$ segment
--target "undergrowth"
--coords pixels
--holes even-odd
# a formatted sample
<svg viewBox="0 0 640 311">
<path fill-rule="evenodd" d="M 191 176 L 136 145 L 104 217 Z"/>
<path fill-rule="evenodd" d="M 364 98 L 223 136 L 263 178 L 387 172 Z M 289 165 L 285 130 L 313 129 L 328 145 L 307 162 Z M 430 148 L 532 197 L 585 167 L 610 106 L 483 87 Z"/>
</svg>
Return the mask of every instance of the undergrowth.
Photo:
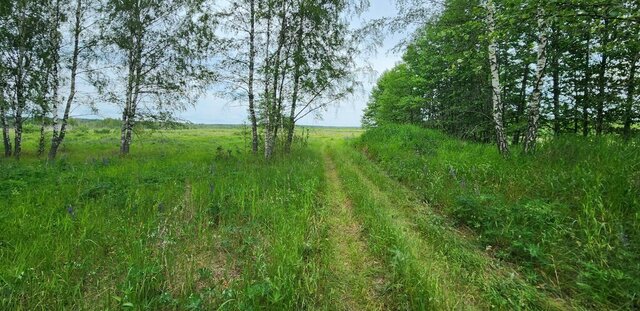
<svg viewBox="0 0 640 311">
<path fill-rule="evenodd" d="M 640 149 L 638 141 L 625 143 L 612 137 L 584 138 L 569 136 L 555 138 L 543 143 L 534 155 L 528 156 L 516 151 L 507 159 L 502 158 L 492 145 L 472 143 L 450 138 L 438 132 L 408 125 L 390 125 L 372 129 L 363 134 L 356 144 L 366 155 L 380 164 L 390 175 L 414 190 L 427 202 L 455 220 L 459 226 L 475 231 L 480 247 L 499 259 L 517 264 L 530 282 L 555 294 L 575 299 L 588 308 L 632 309 L 640 307 Z"/>
</svg>

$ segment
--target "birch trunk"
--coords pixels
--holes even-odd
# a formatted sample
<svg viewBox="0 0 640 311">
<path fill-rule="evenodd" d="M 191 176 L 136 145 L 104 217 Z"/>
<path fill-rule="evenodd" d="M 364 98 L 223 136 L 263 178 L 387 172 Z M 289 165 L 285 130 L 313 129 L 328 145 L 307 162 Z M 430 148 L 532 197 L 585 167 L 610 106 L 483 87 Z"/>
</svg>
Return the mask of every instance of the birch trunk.
<svg viewBox="0 0 640 311">
<path fill-rule="evenodd" d="M 281 113 L 279 109 L 278 110 L 280 100 L 279 97 L 283 94 L 278 94 L 279 86 L 280 86 L 278 82 L 280 75 L 281 57 L 282 49 L 284 45 L 286 30 L 287 32 L 286 17 L 286 1 L 282 1 L 282 8 L 279 35 L 277 49 L 274 56 L 276 58 L 271 66 L 273 69 L 273 78 L 272 76 L 273 88 L 270 98 L 267 103 L 269 107 L 267 115 L 267 122 L 265 144 L 265 158 L 268 159 L 272 158 L 275 148 L 278 123 L 278 119 Z"/>
<path fill-rule="evenodd" d="M 57 0 L 55 6 L 55 11 L 52 24 L 53 24 L 51 37 L 52 43 L 53 62 L 52 73 L 52 97 L 51 95 L 52 106 L 51 110 L 52 114 L 52 129 L 51 148 L 49 152 L 49 159 L 52 160 L 51 156 L 54 145 L 60 132 L 59 105 L 58 91 L 59 85 L 59 71 L 60 57 L 59 53 L 60 49 L 60 36 L 58 32 L 60 25 L 61 18 L 60 5 L 60 1 Z M 76 49 L 74 44 L 74 55 Z"/>
<path fill-rule="evenodd" d="M 41 120 L 39 138 L 38 150 L 37 154 L 39 157 L 43 155 L 45 151 L 46 145 L 45 137 L 46 117 L 46 112 L 47 111 L 43 110 L 40 116 Z"/>
<path fill-rule="evenodd" d="M 590 106 L 590 81 L 591 77 L 590 62 L 590 48 L 591 35 L 590 31 L 587 31 L 586 46 L 587 46 L 585 56 L 585 74 L 583 86 L 583 96 L 582 103 L 582 134 L 586 137 L 589 133 L 589 114 L 588 110 Z"/>
<path fill-rule="evenodd" d="M 78 65 L 79 51 L 79 39 L 81 34 L 82 4 L 82 0 L 77 0 L 76 5 L 74 31 L 74 44 L 72 58 L 70 78 L 69 94 L 66 101 L 63 117 L 60 121 L 59 129 L 57 129 L 58 120 L 57 119 L 57 106 L 54 106 L 54 115 L 53 134 L 50 151 L 48 156 L 49 160 L 53 160 L 56 158 L 58 150 L 65 137 L 70 111 L 76 92 L 76 81 Z M 57 91 L 56 90 L 56 97 L 53 101 L 57 103 Z M 56 80 L 57 78 L 57 69 L 56 71 Z"/>
<path fill-rule="evenodd" d="M 59 31 L 61 19 L 60 4 L 60 0 L 56 0 L 54 4 L 53 11 L 50 17 L 50 22 L 51 24 L 49 36 L 50 44 L 51 61 L 50 68 L 51 72 L 47 75 L 47 79 L 51 79 L 51 84 L 46 85 L 51 88 L 51 95 L 49 98 L 51 105 L 49 109 L 52 115 L 52 137 L 51 141 L 53 146 L 53 140 L 58 134 L 58 108 L 59 69 L 60 59 L 60 39 Z M 40 140 L 38 154 L 41 155 L 45 153 L 45 119 L 46 115 L 44 111 L 43 112 Z"/>
<path fill-rule="evenodd" d="M 127 61 L 128 72 L 127 73 L 127 84 L 125 94 L 125 105 L 123 111 L 122 117 L 120 151 L 121 156 L 127 155 L 129 152 L 129 143 L 127 138 L 128 134 L 131 112 L 130 112 L 132 104 L 133 90 L 135 67 L 134 61 L 135 61 L 134 48 L 128 50 Z M 133 23 L 132 18 L 133 20 L 133 11 L 129 17 L 130 18 L 129 22 Z M 133 31 L 129 29 L 129 33 L 133 38 L 134 34 Z M 135 44 L 135 41 L 132 43 Z"/>
<path fill-rule="evenodd" d="M 572 108 L 573 128 L 573 132 L 577 135 L 579 131 L 580 116 L 579 109 L 582 105 L 581 98 L 578 94 L 578 90 L 580 89 L 578 73 L 577 71 L 573 71 L 572 78 L 574 93 L 573 97 L 574 99 L 574 103 Z"/>
<path fill-rule="evenodd" d="M 258 142 L 257 119 L 255 109 L 254 79 L 255 69 L 255 59 L 256 55 L 255 42 L 255 22 L 256 18 L 255 5 L 255 0 L 250 0 L 250 20 L 249 43 L 249 62 L 248 85 L 249 111 L 252 133 L 252 150 L 253 154 L 257 154 L 258 150 Z"/>
<path fill-rule="evenodd" d="M 527 134 L 524 147 L 525 153 L 529 153 L 535 151 L 539 124 L 540 108 L 541 86 L 547 61 L 546 47 L 548 43 L 547 36 L 547 28 L 544 9 L 539 5 L 538 12 L 538 21 L 539 35 L 538 42 L 537 63 L 536 74 L 534 82 L 534 87 L 531 101 L 529 107 L 529 122 Z"/>
<path fill-rule="evenodd" d="M 631 63 L 629 75 L 627 87 L 627 96 L 624 109 L 624 123 L 623 134 L 624 138 L 628 141 L 631 137 L 631 128 L 633 117 L 633 107 L 635 92 L 635 78 L 637 66 L 638 59 L 638 55 L 634 55 L 631 60 Z"/>
<path fill-rule="evenodd" d="M 123 110 L 122 118 L 121 135 L 120 154 L 125 155 L 129 153 L 129 146 L 128 133 L 130 129 L 130 122 L 132 106 L 133 96 L 135 68 L 134 61 L 134 52 L 130 50 L 128 60 L 128 71 L 127 86 L 125 100 L 125 106 Z"/>
<path fill-rule="evenodd" d="M 558 39 L 559 41 L 558 26 L 554 25 L 553 43 L 553 47 L 552 66 L 553 72 L 552 76 L 553 80 L 553 110 L 554 120 L 553 125 L 554 131 L 554 135 L 559 135 L 561 131 L 560 101 L 561 90 L 560 87 L 560 72 L 559 55 L 558 50 L 559 48 Z"/>
<path fill-rule="evenodd" d="M 10 157 L 12 154 L 12 150 L 10 134 L 8 121 L 6 117 L 6 112 L 4 104 L 0 102 L 0 124 L 2 127 L 3 142 L 4 148 L 4 153 L 5 157 Z"/>
<path fill-rule="evenodd" d="M 296 49 L 294 57 L 294 82 L 291 106 L 290 108 L 290 112 L 287 124 L 287 137 L 285 143 L 285 152 L 290 154 L 295 128 L 295 115 L 299 92 L 299 87 L 301 75 L 301 60 L 303 32 L 304 16 L 303 8 L 303 1 L 300 7 L 300 16 L 299 25 L 296 36 Z"/>
<path fill-rule="evenodd" d="M 271 129 L 272 125 L 271 115 L 272 113 L 272 106 L 271 101 L 272 97 L 270 94 L 270 86 L 271 80 L 269 70 L 271 69 L 270 54 L 269 52 L 271 40 L 271 17 L 272 12 L 271 3 L 267 3 L 268 7 L 267 15 L 266 38 L 265 50 L 264 71 L 265 76 L 264 79 L 264 104 L 265 136 L 264 142 L 265 146 L 264 154 L 266 158 L 270 158 L 272 154 L 273 150 L 271 149 L 273 145 L 272 140 L 272 136 L 273 134 Z"/>
<path fill-rule="evenodd" d="M 16 102 L 14 112 L 14 150 L 13 154 L 16 159 L 19 159 L 21 155 L 22 145 L 22 136 L 23 122 L 22 118 L 23 110 L 26 104 L 26 100 L 24 96 L 23 66 L 24 56 L 21 50 L 18 62 L 19 62 L 18 67 L 15 88 L 16 86 Z"/>
<path fill-rule="evenodd" d="M 501 88 L 497 56 L 497 44 L 495 40 L 495 22 L 494 18 L 495 12 L 495 7 L 492 0 L 488 0 L 486 4 L 487 9 L 486 22 L 490 36 L 490 41 L 488 46 L 489 58 L 491 73 L 492 97 L 493 109 L 493 116 L 496 134 L 498 150 L 503 156 L 507 156 L 509 152 L 508 146 L 504 130 L 503 119 L 503 106 L 501 100 Z"/>
<path fill-rule="evenodd" d="M 123 122 L 121 132 L 121 144 L 120 151 L 121 155 L 125 155 L 129 154 L 135 120 L 137 106 L 140 89 L 142 69 L 143 29 L 135 28 L 131 30 L 133 42 L 133 48 L 130 50 L 128 60 L 128 75 L 126 96 L 125 103 L 125 108 L 123 112 Z M 132 13 L 132 19 L 139 28 L 140 24 L 141 13 L 138 7 Z"/>
</svg>

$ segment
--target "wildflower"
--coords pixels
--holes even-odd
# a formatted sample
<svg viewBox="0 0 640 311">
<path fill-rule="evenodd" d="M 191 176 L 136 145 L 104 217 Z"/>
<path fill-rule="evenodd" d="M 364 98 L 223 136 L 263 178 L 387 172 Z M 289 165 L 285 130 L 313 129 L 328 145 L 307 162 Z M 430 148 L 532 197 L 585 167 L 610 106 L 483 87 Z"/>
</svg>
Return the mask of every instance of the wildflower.
<svg viewBox="0 0 640 311">
<path fill-rule="evenodd" d="M 74 221 L 76 218 L 76 214 L 74 209 L 72 205 L 68 205 L 66 211 L 67 209 L 67 212 L 72 218 Z"/>
</svg>

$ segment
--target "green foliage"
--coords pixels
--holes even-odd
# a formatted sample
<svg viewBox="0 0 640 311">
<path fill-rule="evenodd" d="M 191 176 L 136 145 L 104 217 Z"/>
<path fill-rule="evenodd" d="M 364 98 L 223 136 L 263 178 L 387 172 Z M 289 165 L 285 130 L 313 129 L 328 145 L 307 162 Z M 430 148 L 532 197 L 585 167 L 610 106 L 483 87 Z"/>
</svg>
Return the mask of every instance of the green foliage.
<svg viewBox="0 0 640 311">
<path fill-rule="evenodd" d="M 494 0 L 496 31 L 489 33 L 484 20 L 487 14 L 483 1 L 446 0 L 441 2 L 436 14 L 425 17 L 419 9 L 411 6 L 423 1 L 401 1 L 405 6 L 404 24 L 414 22 L 420 25 L 407 46 L 403 56 L 403 62 L 381 76 L 373 92 L 363 120 L 363 125 L 401 123 L 421 125 L 440 130 L 458 137 L 485 142 L 495 140 L 492 116 L 491 84 L 488 54 L 488 39 L 494 39 L 498 47 L 498 65 L 506 131 L 514 144 L 520 143 L 528 125 L 532 94 L 536 80 L 535 75 L 537 48 L 540 35 L 544 34 L 548 42 L 546 53 L 547 62 L 541 83 L 542 91 L 540 129 L 545 136 L 573 133 L 590 134 L 619 133 L 629 138 L 633 133 L 633 124 L 637 124 L 640 111 L 638 104 L 638 83 L 639 41 L 637 35 L 640 25 L 637 20 L 638 4 L 634 2 L 581 0 L 567 2 L 549 1 Z M 538 8 L 544 9 L 543 18 L 549 26 L 543 29 L 537 29 Z"/>
<path fill-rule="evenodd" d="M 464 1 L 455 0 L 447 2 L 442 12 L 418 31 L 403 55 L 403 62 L 382 76 L 372 94 L 371 100 L 365 114 L 366 124 L 407 123 L 437 128 L 456 135 L 486 141 L 492 137 L 493 129 L 491 121 L 491 95 L 489 85 L 489 69 L 484 25 L 482 21 L 483 12 L 479 7 L 479 1 Z"/>
<path fill-rule="evenodd" d="M 516 153 L 506 160 L 497 154 L 492 146 L 461 141 L 449 138 L 437 132 L 407 125 L 390 125 L 368 130 L 358 142 L 359 147 L 371 158 L 376 160 L 391 175 L 417 191 L 423 199 L 453 218 L 459 225 L 475 231 L 482 248 L 495 257 L 518 264 L 531 282 L 559 295 L 575 298 L 586 308 L 632 308 L 639 303 L 637 293 L 640 289 L 640 240 L 640 227 L 638 191 L 640 154 L 637 141 L 627 144 L 614 137 L 607 136 L 597 139 L 561 137 L 545 141 L 533 158 Z"/>
<path fill-rule="evenodd" d="M 372 91 L 369 105 L 365 111 L 363 122 L 364 126 L 372 126 L 377 124 L 392 123 L 404 123 L 421 124 L 422 120 L 421 108 L 422 98 L 417 90 L 423 86 L 424 82 L 419 76 L 415 75 L 409 70 L 407 65 L 402 64 L 384 73 L 378 81 L 377 87 Z"/>
</svg>

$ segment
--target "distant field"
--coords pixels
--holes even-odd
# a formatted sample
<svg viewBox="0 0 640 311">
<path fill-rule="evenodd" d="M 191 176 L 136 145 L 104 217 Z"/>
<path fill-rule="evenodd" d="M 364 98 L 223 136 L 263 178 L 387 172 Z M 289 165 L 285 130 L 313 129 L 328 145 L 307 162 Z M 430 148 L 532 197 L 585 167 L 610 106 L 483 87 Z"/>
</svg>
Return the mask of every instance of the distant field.
<svg viewBox="0 0 640 311">
<path fill-rule="evenodd" d="M 638 284 L 632 278 L 637 271 L 637 226 L 625 230 L 629 248 L 619 260 L 601 258 L 613 264 L 623 263 L 619 287 L 602 281 L 601 275 L 580 276 L 590 289 L 564 283 L 583 262 L 566 261 L 559 252 L 567 250 L 564 240 L 552 240 L 560 244 L 535 244 L 536 238 L 554 230 L 564 222 L 547 223 L 551 212 L 544 208 L 560 204 L 548 199 L 556 188 L 536 188 L 530 192 L 534 202 L 515 200 L 515 185 L 508 176 L 519 171 L 503 172 L 496 177 L 487 170 L 491 162 L 474 166 L 465 157 L 489 161 L 489 148 L 457 143 L 443 136 L 396 131 L 364 133 L 357 128 L 300 128 L 293 153 L 267 162 L 250 154 L 248 131 L 245 127 L 210 126 L 187 129 L 142 131 L 136 136 L 131 155 L 123 158 L 118 155 L 119 133 L 117 128 L 80 124 L 73 128 L 55 164 L 34 156 L 37 132 L 28 133 L 22 160 L 1 159 L 0 163 L 0 310 L 78 309 L 295 310 L 385 310 L 518 309 L 627 308 L 638 299 L 629 296 Z M 575 241 L 586 241 L 583 247 L 597 255 L 604 236 L 592 231 L 593 243 L 577 231 Z M 548 253 L 560 264 L 557 277 L 548 274 Z M 513 245 L 512 230 L 527 234 L 524 246 Z M 462 177 L 468 190 L 451 190 Z M 489 225 L 507 219 L 512 227 Z M 574 167 L 564 161 L 556 169 Z M 573 150 L 582 157 L 590 151 Z M 599 200 L 584 199 L 579 206 Z M 515 218 L 517 208 L 527 213 Z M 598 290 L 603 296 L 585 296 Z M 629 218 L 629 225 L 637 225 L 637 219 Z M 500 211 L 502 204 L 516 204 Z M 503 238 L 502 244 L 487 242 Z M 528 223 L 531 231 L 520 229 Z"/>
</svg>

